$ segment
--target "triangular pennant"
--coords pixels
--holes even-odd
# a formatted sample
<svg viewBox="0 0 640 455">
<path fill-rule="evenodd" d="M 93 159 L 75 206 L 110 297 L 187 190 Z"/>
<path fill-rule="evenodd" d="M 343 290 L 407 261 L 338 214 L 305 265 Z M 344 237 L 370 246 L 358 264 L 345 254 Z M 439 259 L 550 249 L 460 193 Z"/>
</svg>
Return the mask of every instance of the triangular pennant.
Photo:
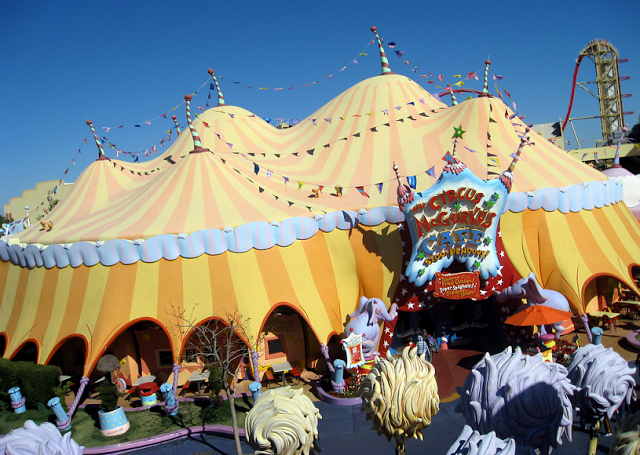
<svg viewBox="0 0 640 455">
<path fill-rule="evenodd" d="M 371 130 L 369 131 L 373 132 L 377 132 L 377 127 L 374 127 L 369 129 Z"/>
<path fill-rule="evenodd" d="M 402 118 L 397 119 L 398 122 L 404 122 L 404 119 Z"/>
<path fill-rule="evenodd" d="M 296 156 L 300 156 L 298 154 L 298 152 L 294 152 L 296 153 L 292 153 L 292 155 Z"/>
<path fill-rule="evenodd" d="M 358 132 L 358 133 L 353 134 L 352 137 L 360 137 L 361 133 Z"/>
<path fill-rule="evenodd" d="M 346 141 L 347 139 L 347 137 L 346 137 L 339 139 L 339 141 Z"/>
<path fill-rule="evenodd" d="M 274 156 L 277 156 L 275 157 L 280 158 L 281 155 L 279 154 L 274 154 Z"/>
<path fill-rule="evenodd" d="M 305 183 L 301 181 L 299 181 L 298 184 L 298 190 L 300 190 Z"/>
<path fill-rule="evenodd" d="M 362 195 L 369 198 L 370 197 L 366 191 L 365 191 L 363 186 L 359 186 L 355 188 L 360 192 L 361 196 Z"/>
<path fill-rule="evenodd" d="M 406 177 L 409 187 L 415 190 L 416 188 L 417 183 L 417 179 L 416 176 L 408 176 Z"/>
<path fill-rule="evenodd" d="M 430 117 L 424 112 L 422 112 L 418 115 L 425 117 Z"/>
<path fill-rule="evenodd" d="M 493 118 L 489 117 L 489 123 L 497 123 Z"/>
<path fill-rule="evenodd" d="M 376 186 L 380 194 L 382 194 L 383 184 L 384 183 L 377 183 Z"/>
<path fill-rule="evenodd" d="M 259 191 L 260 193 L 264 192 L 264 189 L 261 187 L 259 187 Z"/>
<path fill-rule="evenodd" d="M 258 164 L 256 163 L 254 163 L 254 173 L 257 175 L 258 174 L 260 169 Z"/>
<path fill-rule="evenodd" d="M 385 126 L 390 127 L 390 123 L 384 123 L 383 126 Z"/>
<path fill-rule="evenodd" d="M 326 144 L 322 147 L 327 148 L 331 147 L 330 146 L 330 144 Z"/>
<path fill-rule="evenodd" d="M 294 203 L 295 202 L 287 201 L 289 205 L 290 208 Z"/>
<path fill-rule="evenodd" d="M 315 150 L 316 149 L 309 149 L 311 150 L 307 150 L 307 152 L 309 155 L 313 155 Z"/>
</svg>

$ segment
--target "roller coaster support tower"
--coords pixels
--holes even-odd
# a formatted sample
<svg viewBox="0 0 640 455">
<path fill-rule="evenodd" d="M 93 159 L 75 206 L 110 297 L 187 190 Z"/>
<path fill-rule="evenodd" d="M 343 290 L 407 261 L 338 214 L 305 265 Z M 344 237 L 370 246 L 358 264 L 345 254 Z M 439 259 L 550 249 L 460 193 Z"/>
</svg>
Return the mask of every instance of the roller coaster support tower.
<svg viewBox="0 0 640 455">
<path fill-rule="evenodd" d="M 580 53 L 576 61 L 570 104 L 562 129 L 572 120 L 579 120 L 570 118 L 576 86 L 580 86 L 599 101 L 600 116 L 584 117 L 580 119 L 591 118 L 601 118 L 602 132 L 602 137 L 605 142 L 611 141 L 614 132 L 621 131 L 624 125 L 624 115 L 633 113 L 624 113 L 622 107 L 622 98 L 632 95 L 622 95 L 620 89 L 620 80 L 626 80 L 630 77 L 619 77 L 618 64 L 628 61 L 625 59 L 619 59 L 617 49 L 607 41 L 597 39 L 590 42 Z M 596 74 L 596 81 L 584 82 L 576 82 L 579 66 L 584 57 L 588 58 L 595 64 Z M 597 84 L 597 94 L 585 87 L 586 84 Z"/>
</svg>

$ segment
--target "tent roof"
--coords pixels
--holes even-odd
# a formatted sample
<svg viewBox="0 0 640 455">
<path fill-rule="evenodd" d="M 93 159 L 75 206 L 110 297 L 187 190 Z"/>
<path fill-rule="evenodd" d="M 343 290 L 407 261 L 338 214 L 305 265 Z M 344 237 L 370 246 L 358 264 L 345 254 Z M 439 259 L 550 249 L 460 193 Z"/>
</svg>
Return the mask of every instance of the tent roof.
<svg viewBox="0 0 640 455">
<path fill-rule="evenodd" d="M 417 189 L 426 189 L 436 181 L 425 172 L 432 168 L 439 175 L 445 162 L 440 158 L 451 148 L 453 127 L 462 126 L 466 132 L 456 154 L 477 176 L 493 178 L 508 166 L 525 127 L 503 102 L 495 98 L 480 97 L 449 108 L 408 78 L 396 74 L 370 78 L 350 88 L 293 128 L 278 130 L 241 107 L 219 106 L 206 111 L 193 122 L 204 145 L 210 152 L 191 154 L 193 143 L 187 129 L 163 155 L 146 162 L 134 164 L 115 160 L 96 161 L 85 170 L 67 196 L 49 216 L 55 228 L 48 233 L 35 226 L 21 233 L 20 242 L 46 245 L 117 239 L 146 239 L 163 234 L 190 234 L 204 229 L 236 227 L 255 221 L 273 222 L 343 210 L 355 210 L 396 205 L 396 180 L 391 166 L 397 161 L 402 175 L 417 175 Z M 536 140 L 534 144 L 524 146 L 523 159 L 516 167 L 513 191 L 528 191 L 546 187 L 562 187 L 582 182 L 607 179 L 604 175 L 586 166 L 545 140 Z M 322 195 L 316 199 L 310 189 L 324 185 Z M 344 197 L 337 197 L 334 186 L 344 187 Z M 363 197 L 355 187 L 363 187 L 370 197 Z"/>
</svg>

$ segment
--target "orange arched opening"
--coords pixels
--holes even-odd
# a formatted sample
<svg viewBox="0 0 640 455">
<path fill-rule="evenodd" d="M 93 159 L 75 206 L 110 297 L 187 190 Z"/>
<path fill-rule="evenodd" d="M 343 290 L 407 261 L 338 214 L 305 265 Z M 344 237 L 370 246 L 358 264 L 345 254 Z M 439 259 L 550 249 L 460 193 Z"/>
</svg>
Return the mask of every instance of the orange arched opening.
<svg viewBox="0 0 640 455">
<path fill-rule="evenodd" d="M 141 377 L 154 376 L 156 381 L 164 382 L 169 378 L 174 361 L 172 340 L 167 330 L 158 320 L 151 318 L 139 318 L 126 325 L 116 332 L 107 343 L 102 355 L 111 354 L 120 360 L 121 364 L 120 375 L 128 385 L 134 385 Z M 93 359 L 89 371 L 92 372 L 95 368 L 100 357 Z"/>
<path fill-rule="evenodd" d="M 300 373 L 306 369 L 311 369 L 321 364 L 324 360 L 320 350 L 320 342 L 315 330 L 311 325 L 307 317 L 300 312 L 298 308 L 286 302 L 280 302 L 275 305 L 262 322 L 261 333 L 262 338 L 259 362 L 259 370 L 261 375 L 275 363 L 287 361 Z"/>
<path fill-rule="evenodd" d="M 10 357 L 10 360 L 17 361 L 29 361 L 34 363 L 38 363 L 38 356 L 39 354 L 37 342 L 33 339 L 29 339 L 22 344 Z"/>
<path fill-rule="evenodd" d="M 47 365 L 54 365 L 59 367 L 63 375 L 72 377 L 74 382 L 78 383 L 83 374 L 86 361 L 88 344 L 86 338 L 81 335 L 71 335 L 61 340 L 52 351 L 45 363 Z"/>
</svg>

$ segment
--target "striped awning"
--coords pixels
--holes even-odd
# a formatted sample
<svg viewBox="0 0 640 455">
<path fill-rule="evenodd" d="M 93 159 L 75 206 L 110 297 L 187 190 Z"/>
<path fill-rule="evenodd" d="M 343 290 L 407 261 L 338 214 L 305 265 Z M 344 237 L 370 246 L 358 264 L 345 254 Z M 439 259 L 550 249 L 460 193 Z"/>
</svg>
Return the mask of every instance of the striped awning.
<svg viewBox="0 0 640 455">
<path fill-rule="evenodd" d="M 327 343 L 332 334 L 342 334 L 344 316 L 353 311 L 353 305 L 361 295 L 380 297 L 388 304 L 399 279 L 402 257 L 400 240 L 395 224 L 370 228 L 359 227 L 350 232 L 337 230 L 327 234 L 321 233 L 307 240 L 299 241 L 289 246 L 235 253 L 227 252 L 216 256 L 205 255 L 192 259 L 161 260 L 153 263 L 138 262 L 128 265 L 118 264 L 108 267 L 100 265 L 59 268 L 22 268 L 0 261 L 0 334 L 6 335 L 8 340 L 4 356 L 9 359 L 29 340 L 38 345 L 38 361 L 45 364 L 68 337 L 81 336 L 88 345 L 85 372 L 89 372 L 108 346 L 127 328 L 142 320 L 156 321 L 169 335 L 174 354 L 177 359 L 184 343 L 176 329 L 175 315 L 183 310 L 193 323 L 237 313 L 251 320 L 245 331 L 254 335 L 260 332 L 269 314 L 279 305 L 290 305 L 307 321 L 320 342 Z"/>
<path fill-rule="evenodd" d="M 621 204 L 564 214 L 558 211 L 549 212 L 542 210 L 525 210 L 519 213 L 506 212 L 501 219 L 502 237 L 506 252 L 521 277 L 534 272 L 543 287 L 555 290 L 565 295 L 579 313 L 584 313 L 586 286 L 596 277 L 606 275 L 617 279 L 640 295 L 631 275 L 632 267 L 640 265 L 640 225 L 626 206 Z"/>
</svg>

